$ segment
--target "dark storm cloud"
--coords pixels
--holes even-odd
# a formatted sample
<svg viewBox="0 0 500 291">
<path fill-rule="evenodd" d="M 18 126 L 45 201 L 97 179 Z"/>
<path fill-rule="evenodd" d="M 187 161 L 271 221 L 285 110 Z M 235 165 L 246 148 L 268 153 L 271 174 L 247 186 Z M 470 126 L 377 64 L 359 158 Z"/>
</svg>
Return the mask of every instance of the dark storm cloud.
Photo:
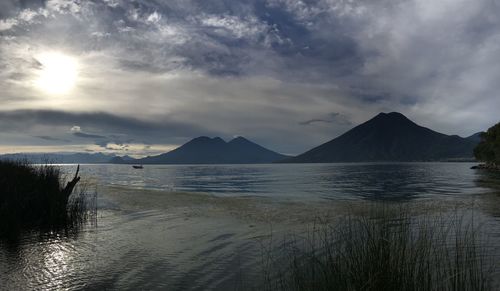
<svg viewBox="0 0 500 291">
<path fill-rule="evenodd" d="M 76 123 L 79 130 L 71 132 L 74 136 L 92 139 L 102 139 L 107 138 L 106 142 L 123 140 L 123 137 L 134 138 L 140 141 L 145 142 L 164 141 L 173 140 L 177 137 L 193 136 L 198 134 L 209 133 L 213 132 L 194 125 L 179 123 L 165 118 L 158 122 L 146 121 L 128 117 L 123 117 L 111 114 L 99 112 L 93 113 L 85 113 L 43 110 L 16 110 L 14 111 L 0 111 L 0 129 L 3 131 L 15 131 L 24 130 L 37 127 L 66 127 L 69 131 Z M 104 133 L 103 135 L 93 134 L 79 131 L 80 127 L 94 132 L 98 131 Z M 119 132 L 120 136 L 116 135 Z"/>
<path fill-rule="evenodd" d="M 299 121 L 299 125 L 310 125 L 318 123 L 325 123 L 329 124 L 330 123 L 334 123 L 341 126 L 352 125 L 352 123 L 349 119 L 348 117 L 341 113 L 335 112 L 333 112 L 329 114 L 327 118 L 315 118 L 300 122 Z"/>
<path fill-rule="evenodd" d="M 331 123 L 334 121 L 322 119 L 309 119 L 311 120 L 308 120 L 304 121 L 298 123 L 301 125 L 309 125 L 315 123 Z"/>
<path fill-rule="evenodd" d="M 69 142 L 69 140 L 58 138 L 50 136 L 32 136 L 43 140 L 51 141 L 68 142 Z"/>
<path fill-rule="evenodd" d="M 46 13 L 54 13 L 65 22 L 72 37 L 61 39 L 57 18 L 45 20 L 52 25 L 33 28 L 35 34 L 37 29 L 43 29 L 46 41 L 58 43 L 62 41 L 76 50 L 98 50 L 111 46 L 120 57 L 119 64 L 123 70 L 156 73 L 185 69 L 201 71 L 214 76 L 255 76 L 266 75 L 283 80 L 324 82 L 353 73 L 362 68 L 365 57 L 360 50 L 355 35 L 355 25 L 349 17 L 329 10 L 329 3 L 322 1 L 231 1 L 212 0 L 208 1 L 103 1 L 81 2 L 46 1 Z M 30 21 L 16 20 L 17 26 L 29 25 Z"/>
<path fill-rule="evenodd" d="M 44 6 L 39 3 L 19 5 L 16 11 L 29 8 L 37 16 L 32 16 L 28 19 L 11 19 L 16 22 L 11 34 L 26 34 L 24 28 L 16 32 L 14 28 L 30 25 L 37 19 L 50 25 L 33 28 L 35 33 L 37 29 L 55 30 L 45 35 L 47 41 L 69 44 L 79 50 L 95 50 L 121 43 L 120 48 L 127 57 L 120 62 L 124 69 L 152 72 L 168 71 L 182 67 L 201 70 L 214 75 L 234 75 L 261 74 L 263 70 L 276 76 L 325 78 L 355 70 L 361 66 L 363 57 L 358 50 L 356 41 L 349 35 L 350 29 L 339 17 L 325 12 L 313 15 L 303 16 L 299 19 L 293 10 L 288 9 L 289 2 L 255 0 L 251 1 L 97 1 L 82 2 L 62 1 L 46 1 Z M 56 20 L 63 20 L 69 25 L 65 29 L 71 33 L 73 37 L 61 39 L 61 34 L 54 29 L 61 29 Z M 321 8 L 321 1 L 308 3 L 309 9 Z M 281 64 L 286 70 L 270 66 L 269 59 Z M 45 11 L 41 12 L 36 8 L 45 7 Z M 50 16 L 44 19 L 43 12 Z M 327 27 L 328 33 L 323 32 Z"/>
<path fill-rule="evenodd" d="M 15 16 L 18 12 L 24 9 L 37 9 L 43 7 L 46 1 L 47 0 L 4 0 L 0 1 L 0 18 L 4 18 L 11 17 Z"/>
<path fill-rule="evenodd" d="M 73 132 L 72 134 L 77 137 L 84 138 L 99 139 L 106 138 L 105 136 L 93 134 L 90 134 L 82 132 Z"/>
</svg>

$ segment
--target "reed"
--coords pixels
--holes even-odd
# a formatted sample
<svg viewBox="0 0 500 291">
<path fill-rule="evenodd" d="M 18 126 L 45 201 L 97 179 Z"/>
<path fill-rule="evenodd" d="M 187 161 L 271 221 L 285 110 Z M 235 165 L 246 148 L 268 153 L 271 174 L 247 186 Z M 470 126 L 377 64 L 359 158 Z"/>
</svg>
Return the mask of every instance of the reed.
<svg viewBox="0 0 500 291">
<path fill-rule="evenodd" d="M 410 209 L 402 207 L 392 208 L 384 206 L 374 206 L 368 215 L 359 215 L 349 214 L 332 223 L 318 222 L 305 236 L 293 235 L 284 240 L 280 247 L 281 254 L 271 256 L 269 251 L 265 251 L 264 280 L 266 289 L 271 290 L 433 290 L 492 290 L 494 263 L 492 259 L 488 259 L 488 251 L 483 235 L 471 216 L 464 214 L 443 215 L 427 214 L 412 217 Z"/>
<path fill-rule="evenodd" d="M 23 230 L 36 230 L 41 229 L 50 230 L 76 228 L 86 222 L 90 217 L 94 217 L 96 210 L 95 206 L 96 194 L 87 194 L 85 187 L 75 185 L 79 180 L 78 174 L 64 186 L 65 178 L 59 167 L 52 165 L 33 165 L 26 161 L 0 161 L 0 218 L 0 235 L 5 235 Z"/>
</svg>

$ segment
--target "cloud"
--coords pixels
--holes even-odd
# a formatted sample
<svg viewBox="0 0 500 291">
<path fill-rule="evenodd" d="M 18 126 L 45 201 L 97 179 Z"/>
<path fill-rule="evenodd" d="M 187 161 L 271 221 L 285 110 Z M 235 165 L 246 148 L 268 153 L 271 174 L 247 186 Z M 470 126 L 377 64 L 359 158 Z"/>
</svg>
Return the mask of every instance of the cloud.
<svg viewBox="0 0 500 291">
<path fill-rule="evenodd" d="M 350 119 L 348 117 L 341 113 L 335 112 L 329 113 L 327 118 L 315 118 L 300 122 L 298 123 L 301 125 L 310 125 L 318 123 L 326 123 L 328 124 L 333 123 L 344 126 L 352 125 L 352 122 L 348 120 Z"/>
<path fill-rule="evenodd" d="M 85 138 L 101 138 L 116 139 L 120 138 L 124 139 L 133 137 L 139 140 L 152 141 L 158 141 L 172 139 L 179 137 L 189 136 L 197 133 L 210 132 L 194 125 L 184 124 L 166 119 L 156 122 L 137 119 L 129 117 L 124 117 L 102 112 L 87 113 L 77 112 L 70 112 L 47 110 L 16 110 L 12 111 L 0 111 L 0 130 L 3 131 L 15 132 L 21 129 L 25 130 L 30 130 L 38 132 L 44 129 L 48 131 L 60 128 L 64 133 L 69 126 L 71 133 L 75 136 Z M 106 132 L 106 136 L 83 132 L 82 127 L 92 131 Z"/>
<path fill-rule="evenodd" d="M 18 22 L 14 19 L 3 19 L 1 20 L 0 21 L 0 31 L 8 30 L 12 28 L 13 26 L 17 25 Z"/>
<path fill-rule="evenodd" d="M 154 23 L 158 23 L 161 19 L 161 15 L 156 11 L 154 12 L 147 17 L 147 22 Z"/>
<path fill-rule="evenodd" d="M 301 125 L 309 125 L 315 123 L 331 123 L 334 121 L 322 119 L 309 119 L 311 120 L 308 120 L 304 121 L 298 123 Z"/>
<path fill-rule="evenodd" d="M 104 136 L 94 134 L 90 134 L 81 132 L 74 132 L 73 135 L 77 137 L 83 138 L 87 138 L 98 139 L 107 138 Z"/>
<path fill-rule="evenodd" d="M 3 142 L 26 144 L 43 140 L 26 140 L 26 136 L 62 136 L 75 124 L 85 129 L 83 133 L 107 138 L 87 138 L 92 145 L 143 143 L 158 144 L 179 144 L 196 135 L 245 135 L 282 152 L 297 153 L 344 132 L 349 127 L 364 121 L 381 111 L 400 111 L 418 123 L 449 134 L 469 135 L 498 122 L 496 108 L 500 108 L 498 52 L 500 45 L 500 5 L 494 1 L 484 0 L 429 1 L 417 0 L 332 1 L 268 0 L 233 1 L 216 0 L 128 1 L 6 1 L 0 1 L 0 107 L 0 133 Z M 40 69 L 35 60 L 37 54 L 53 50 L 74 56 L 81 68 L 76 86 L 69 96 L 51 97 L 33 86 Z M 341 112 L 343 116 L 330 115 L 332 111 Z"/>
<path fill-rule="evenodd" d="M 236 16 L 228 15 L 208 15 L 206 16 L 202 16 L 200 20 L 201 25 L 206 28 L 212 29 L 213 32 L 219 35 L 227 37 L 234 37 L 238 39 L 243 38 L 252 38 L 261 34 L 266 33 L 268 26 L 260 21 L 255 17 L 249 16 L 251 17 L 241 18 Z"/>
<path fill-rule="evenodd" d="M 58 138 L 50 136 L 34 136 L 34 137 L 45 140 L 50 141 L 65 142 L 69 142 L 69 140 L 65 139 Z"/>
<path fill-rule="evenodd" d="M 76 125 L 71 127 L 70 131 L 74 136 L 82 138 L 101 139 L 106 138 L 105 136 L 94 134 L 87 133 L 83 132 L 80 126 L 76 126 Z"/>
</svg>

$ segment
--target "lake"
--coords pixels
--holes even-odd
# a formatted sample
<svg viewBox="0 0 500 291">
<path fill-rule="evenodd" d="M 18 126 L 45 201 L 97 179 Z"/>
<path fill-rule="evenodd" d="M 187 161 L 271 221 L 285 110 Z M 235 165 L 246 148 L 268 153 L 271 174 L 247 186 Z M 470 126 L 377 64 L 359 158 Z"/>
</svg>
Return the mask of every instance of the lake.
<svg viewBox="0 0 500 291">
<path fill-rule="evenodd" d="M 16 242 L 0 242 L 0 289 L 9 290 L 57 289 L 66 290 L 96 289 L 137 290 L 235 290 L 257 285 L 261 270 L 263 246 L 273 238 L 277 240 L 291 232 L 300 233 L 307 230 L 320 217 L 343 215 L 347 210 L 378 202 L 433 208 L 446 211 L 473 209 L 478 220 L 488 235 L 493 247 L 492 256 L 500 254 L 500 175 L 470 169 L 471 163 L 368 163 L 364 164 L 282 164 L 260 165 L 145 165 L 143 170 L 134 169 L 129 165 L 81 165 L 81 176 L 87 190 L 98 194 L 98 216 L 96 225 L 90 225 L 77 234 L 25 234 Z M 76 165 L 60 165 L 70 176 Z"/>
</svg>

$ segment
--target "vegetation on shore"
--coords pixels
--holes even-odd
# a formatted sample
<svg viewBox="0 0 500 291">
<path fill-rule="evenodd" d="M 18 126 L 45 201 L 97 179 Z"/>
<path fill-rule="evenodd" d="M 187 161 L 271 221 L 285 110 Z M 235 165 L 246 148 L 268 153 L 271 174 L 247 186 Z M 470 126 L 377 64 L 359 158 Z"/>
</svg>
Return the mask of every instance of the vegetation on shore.
<svg viewBox="0 0 500 291">
<path fill-rule="evenodd" d="M 480 168 L 496 169 L 500 169 L 500 123 L 498 123 L 481 134 L 481 140 L 474 150 L 474 155 L 476 159 L 486 164 Z"/>
<path fill-rule="evenodd" d="M 64 186 L 64 176 L 58 167 L 51 165 L 33 165 L 25 161 L 0 161 L 0 218 L 0 236 L 7 235 L 21 231 L 39 229 L 52 230 L 73 228 L 82 224 L 95 213 L 91 204 L 86 194 L 83 188 L 75 187 L 80 180 L 78 167 L 75 176 Z"/>
<path fill-rule="evenodd" d="M 429 215 L 411 216 L 409 209 L 389 209 L 383 206 L 382 209 L 376 209 L 368 216 L 349 215 L 334 223 L 318 224 L 305 236 L 294 236 L 284 241 L 281 247 L 284 253 L 277 259 L 268 251 L 264 255 L 265 286 L 267 290 L 450 290 L 492 290 L 494 262 L 488 259 L 488 250 L 479 228 L 473 224 L 473 219 L 455 214 L 451 217 Z"/>
</svg>

